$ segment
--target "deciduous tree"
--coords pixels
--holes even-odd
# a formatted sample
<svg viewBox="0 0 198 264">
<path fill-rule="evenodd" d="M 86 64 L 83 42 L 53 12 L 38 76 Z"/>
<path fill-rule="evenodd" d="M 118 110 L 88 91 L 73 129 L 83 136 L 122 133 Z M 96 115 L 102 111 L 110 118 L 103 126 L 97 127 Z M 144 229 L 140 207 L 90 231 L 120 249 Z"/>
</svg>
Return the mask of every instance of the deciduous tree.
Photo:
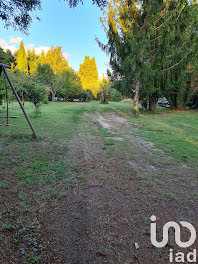
<svg viewBox="0 0 198 264">
<path fill-rule="evenodd" d="M 57 89 L 55 83 L 55 75 L 50 65 L 48 64 L 42 64 L 44 65 L 39 64 L 36 71 L 35 76 L 38 81 L 42 84 L 48 87 L 46 88 L 49 89 L 51 93 L 52 97 L 52 102 L 54 102 L 54 97 L 55 99 Z"/>
<path fill-rule="evenodd" d="M 59 95 L 59 96 L 63 97 L 65 101 L 67 101 L 69 96 L 74 96 L 80 94 L 82 90 L 82 87 L 80 79 L 76 73 L 74 72 L 76 71 L 69 69 L 71 70 L 67 70 L 60 73 L 56 76 L 56 82 L 57 92 Z"/>
<path fill-rule="evenodd" d="M 46 96 L 46 91 L 45 86 L 42 85 L 34 82 L 30 82 L 28 86 L 27 92 L 28 100 L 34 104 L 35 108 L 35 113 L 37 114 L 39 112 L 39 108 L 41 104 L 44 100 Z"/>
<path fill-rule="evenodd" d="M 52 46 L 48 52 L 47 53 L 45 59 L 45 63 L 49 64 L 56 75 L 57 74 L 63 72 L 61 71 L 69 70 L 69 66 L 68 63 L 63 55 L 62 48 L 60 46 L 54 47 Z"/>
</svg>

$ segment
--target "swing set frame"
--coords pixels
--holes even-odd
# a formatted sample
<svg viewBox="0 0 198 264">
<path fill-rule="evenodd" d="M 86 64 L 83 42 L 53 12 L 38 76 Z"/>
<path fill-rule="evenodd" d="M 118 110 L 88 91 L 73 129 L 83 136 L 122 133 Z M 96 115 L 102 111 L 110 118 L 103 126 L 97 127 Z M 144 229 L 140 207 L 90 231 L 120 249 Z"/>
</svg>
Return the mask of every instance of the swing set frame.
<svg viewBox="0 0 198 264">
<path fill-rule="evenodd" d="M 29 126 L 33 133 L 33 137 L 36 138 L 37 138 L 37 135 L 35 130 L 25 110 L 23 105 L 17 92 L 13 85 L 9 76 L 6 70 L 6 69 L 10 69 L 11 67 L 7 65 L 0 63 L 0 77 L 2 73 L 3 73 L 9 84 L 13 93 L 15 96 L 15 97 L 19 104 L 25 117 L 27 121 Z M 13 116 L 8 116 L 8 106 L 7 107 L 7 116 L 5 117 L 0 116 L 0 118 L 7 118 L 7 122 L 6 126 L 9 126 L 8 122 L 8 118 L 17 118 Z M 8 104 L 8 100 L 7 103 Z"/>
</svg>

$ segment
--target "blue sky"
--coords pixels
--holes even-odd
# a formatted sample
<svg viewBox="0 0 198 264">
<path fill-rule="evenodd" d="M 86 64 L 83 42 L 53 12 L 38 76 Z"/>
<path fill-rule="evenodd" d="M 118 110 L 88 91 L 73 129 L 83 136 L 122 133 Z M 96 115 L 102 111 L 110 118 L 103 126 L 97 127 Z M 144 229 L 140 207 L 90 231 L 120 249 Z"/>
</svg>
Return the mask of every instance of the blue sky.
<svg viewBox="0 0 198 264">
<path fill-rule="evenodd" d="M 0 46 L 7 47 L 14 50 L 19 47 L 20 39 L 23 39 L 25 47 L 35 48 L 38 53 L 44 46 L 46 51 L 50 46 L 62 46 L 62 49 L 70 65 L 77 71 L 81 62 L 82 63 L 86 55 L 91 57 L 95 56 L 99 74 L 106 73 L 108 62 L 108 58 L 100 49 L 95 40 L 96 35 L 102 42 L 106 43 L 106 39 L 105 34 L 99 21 L 99 17 L 101 16 L 101 11 L 95 6 L 91 4 L 91 0 L 85 0 L 84 6 L 80 4 L 75 8 L 70 9 L 66 2 L 57 0 L 42 0 L 42 10 L 35 13 L 42 19 L 39 23 L 35 18 L 29 30 L 29 35 L 22 34 L 21 32 L 15 31 L 12 28 L 6 29 L 0 24 Z"/>
</svg>

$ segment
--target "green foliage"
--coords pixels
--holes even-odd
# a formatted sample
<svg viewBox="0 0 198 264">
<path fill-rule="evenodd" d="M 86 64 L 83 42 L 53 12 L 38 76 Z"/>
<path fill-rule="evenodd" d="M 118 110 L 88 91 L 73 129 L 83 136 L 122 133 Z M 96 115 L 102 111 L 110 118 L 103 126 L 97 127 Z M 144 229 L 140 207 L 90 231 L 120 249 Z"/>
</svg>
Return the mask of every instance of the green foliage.
<svg viewBox="0 0 198 264">
<path fill-rule="evenodd" d="M 10 65 L 10 67 L 13 62 L 14 64 L 14 57 L 9 49 L 5 50 L 7 51 L 2 50 L 4 49 L 0 47 L 0 63 L 7 64 L 5 65 Z"/>
<path fill-rule="evenodd" d="M 82 90 L 82 87 L 80 79 L 77 75 L 73 70 L 68 70 L 66 71 L 61 72 L 63 73 L 58 74 L 56 78 L 56 82 L 55 86 L 57 87 L 57 94 L 62 97 L 66 99 L 64 100 L 67 100 L 69 96 L 74 96 L 80 94 Z"/>
<path fill-rule="evenodd" d="M 108 79 L 105 79 L 103 76 L 103 80 L 100 83 L 100 93 L 98 94 L 100 97 L 101 103 L 106 104 L 109 102 L 107 101 L 108 99 L 111 87 L 111 84 L 110 84 Z"/>
<path fill-rule="evenodd" d="M 27 99 L 27 90 L 31 81 L 31 76 L 27 75 L 23 72 L 17 69 L 13 70 L 10 70 L 8 73 L 15 88 L 17 92 L 21 99 L 22 100 Z"/>
<path fill-rule="evenodd" d="M 28 28 L 32 21 L 32 19 L 30 13 L 35 10 L 35 9 L 40 8 L 41 1 L 39 0 L 31 0 L 25 1 L 27 0 L 11 1 L 1 0 L 0 11 L 0 18 L 2 21 L 5 27 L 9 27 L 10 26 L 14 28 L 14 29 L 18 29 L 23 32 L 26 32 Z"/>
<path fill-rule="evenodd" d="M 57 88 L 56 90 L 55 81 L 55 75 L 50 65 L 48 64 L 39 64 L 36 71 L 35 76 L 36 80 L 40 83 L 46 86 L 47 90 L 49 90 L 51 93 L 52 97 L 52 101 L 54 101 L 54 98 L 56 94 Z"/>
<path fill-rule="evenodd" d="M 0 46 L 0 63 L 7 64 L 5 65 L 10 65 L 14 63 L 14 58 L 10 50 L 8 50 L 4 51 Z M 2 103 L 3 98 L 5 95 L 5 84 L 3 76 L 3 73 L 2 76 L 0 78 L 0 106 Z"/>
<path fill-rule="evenodd" d="M 118 88 L 125 91 L 130 96 L 133 92 L 135 96 L 134 103 L 135 111 L 138 111 L 138 104 L 139 96 L 149 98 L 151 105 L 159 96 L 164 95 L 169 99 L 173 106 L 185 105 L 192 92 L 192 86 L 193 74 L 197 70 L 192 67 L 190 72 L 187 67 L 194 65 L 197 58 L 197 45 L 198 41 L 197 28 L 197 10 L 198 8 L 197 1 L 192 2 L 184 0 L 178 1 L 158 1 L 154 0 L 148 1 L 137 1 L 125 2 L 121 1 L 109 1 L 108 6 L 108 10 L 102 22 L 106 29 L 108 41 L 107 45 L 102 44 L 98 39 L 99 46 L 110 56 L 111 76 L 117 83 Z"/>
<path fill-rule="evenodd" d="M 42 85 L 34 82 L 30 82 L 32 83 L 29 83 L 29 85 L 27 89 L 27 94 L 29 101 L 33 103 L 35 106 L 35 112 L 37 113 L 39 111 L 39 107 L 41 103 L 45 100 L 46 92 L 45 86 Z"/>
<path fill-rule="evenodd" d="M 15 69 L 17 70 L 12 70 L 8 72 L 9 75 L 14 86 L 18 93 L 20 93 L 23 89 L 24 91 L 24 89 L 26 82 L 29 82 L 29 79 L 27 75 L 23 72 L 20 72 L 22 71 Z"/>
<path fill-rule="evenodd" d="M 55 75 L 50 65 L 48 64 L 42 64 L 44 65 L 39 64 L 37 68 L 35 76 L 38 81 L 44 85 L 48 86 L 52 86 L 54 84 L 55 76 Z"/>
<path fill-rule="evenodd" d="M 117 102 L 121 101 L 122 97 L 122 94 L 120 92 L 113 88 L 111 88 L 109 92 L 109 101 L 112 101 Z"/>
</svg>

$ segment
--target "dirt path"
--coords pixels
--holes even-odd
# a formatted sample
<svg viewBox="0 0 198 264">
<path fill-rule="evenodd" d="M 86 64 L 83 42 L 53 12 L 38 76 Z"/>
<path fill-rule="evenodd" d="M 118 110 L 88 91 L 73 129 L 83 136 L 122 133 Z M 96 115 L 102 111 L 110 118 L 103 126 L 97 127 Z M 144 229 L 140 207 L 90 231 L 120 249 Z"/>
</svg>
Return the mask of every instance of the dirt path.
<svg viewBox="0 0 198 264">
<path fill-rule="evenodd" d="M 154 144 L 138 136 L 136 132 L 138 128 L 131 126 L 126 117 L 122 117 L 112 112 L 93 116 L 87 114 L 83 117 L 85 121 L 75 139 L 70 142 L 69 151 L 73 166 L 72 174 L 76 181 L 75 187 L 68 190 L 67 195 L 63 202 L 58 206 L 47 224 L 46 231 L 51 239 L 49 245 L 51 253 L 45 263 L 89 264 L 98 264 L 103 263 L 114 264 L 118 263 L 125 264 L 133 263 L 150 264 L 163 264 L 168 263 L 168 252 L 170 247 L 176 250 L 172 234 L 167 248 L 159 249 L 152 247 L 150 240 L 150 217 L 154 214 L 163 221 L 158 225 L 160 229 L 166 221 L 174 220 L 179 221 L 186 219 L 198 227 L 196 217 L 198 212 L 197 203 L 197 194 L 196 175 L 193 169 L 183 164 L 176 164 L 174 160 L 164 152 L 156 148 Z M 134 245 L 136 241 L 140 247 L 137 251 Z M 187 239 L 188 234 L 184 232 L 183 239 Z"/>
</svg>

